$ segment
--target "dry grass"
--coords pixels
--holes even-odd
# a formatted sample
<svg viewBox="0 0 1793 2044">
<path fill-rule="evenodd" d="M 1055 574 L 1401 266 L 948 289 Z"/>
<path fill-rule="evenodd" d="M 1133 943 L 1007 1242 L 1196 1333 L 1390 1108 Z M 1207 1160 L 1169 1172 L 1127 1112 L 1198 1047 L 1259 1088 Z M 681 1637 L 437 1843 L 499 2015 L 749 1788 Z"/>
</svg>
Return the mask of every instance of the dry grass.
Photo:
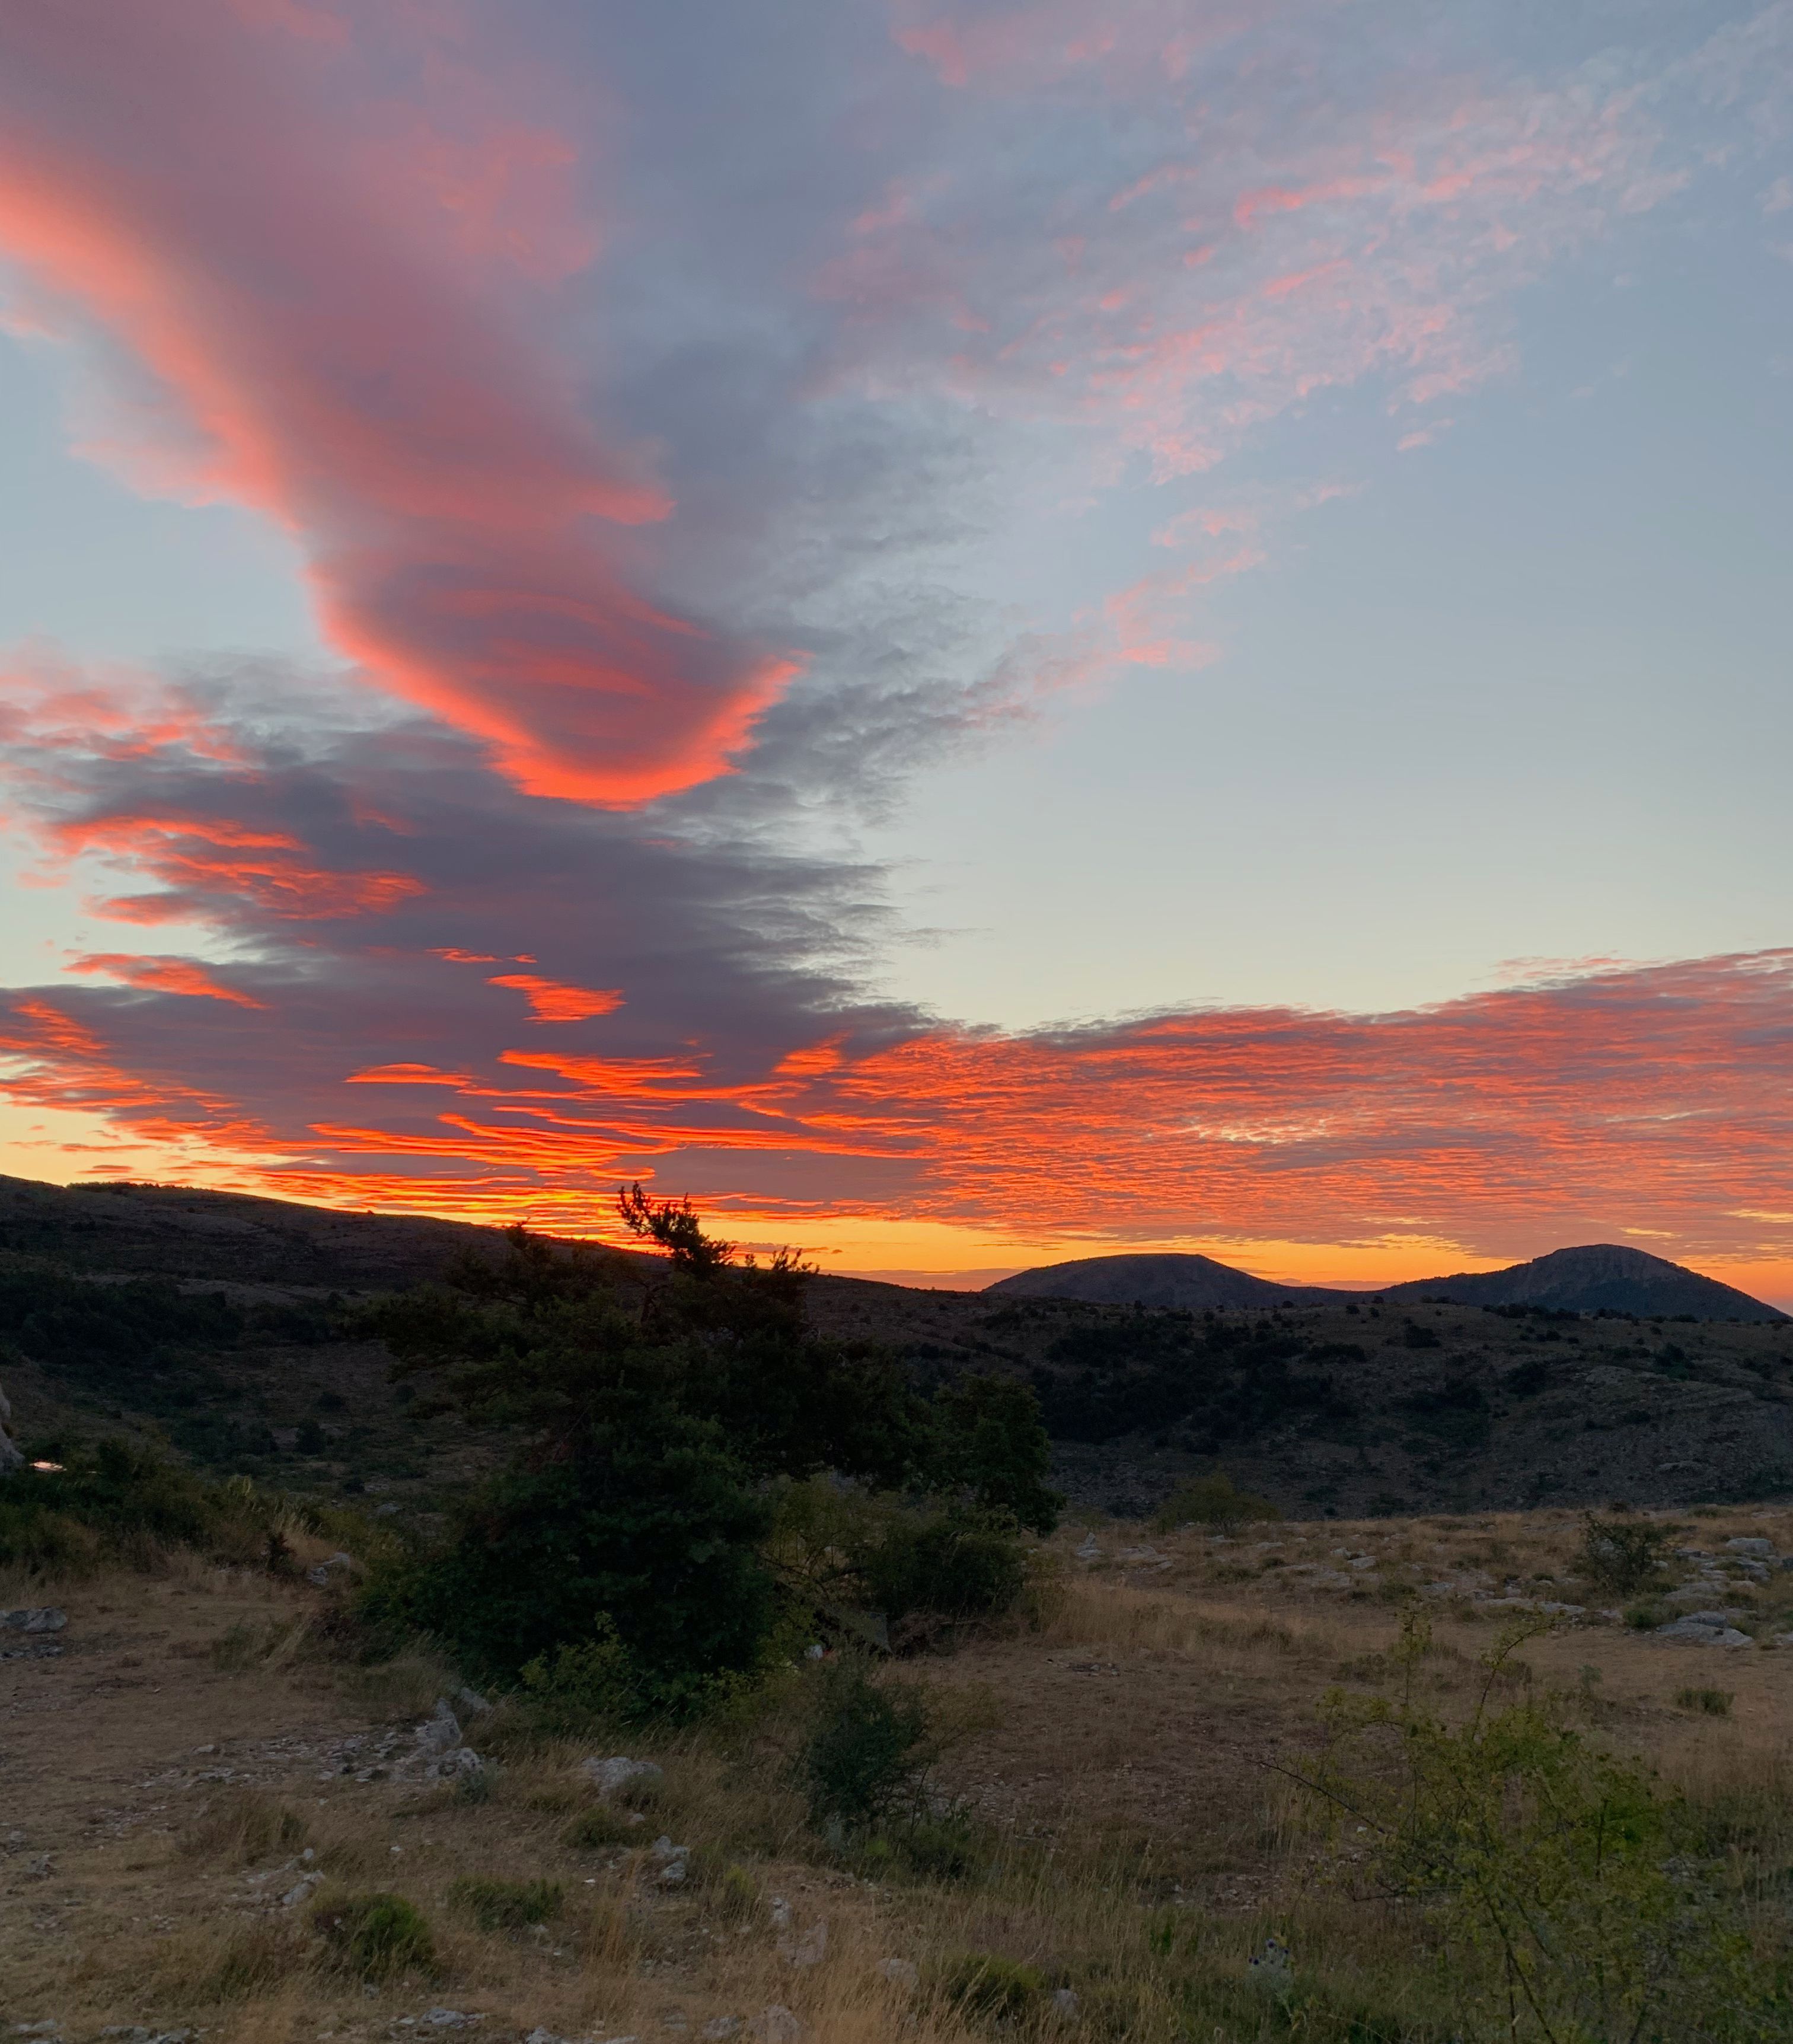
<svg viewBox="0 0 1793 2044">
<path fill-rule="evenodd" d="M 1101 1523 L 1094 1564 L 1072 1558 L 1082 1527 L 1060 1539 L 1038 1627 L 904 1670 L 937 1686 L 962 1732 L 940 1779 L 985 1824 L 988 1863 L 972 1882 L 943 1887 L 837 1862 L 805 1831 L 779 1723 L 610 1745 L 658 1760 L 666 1772 L 616 1842 L 582 1848 L 567 1836 L 594 1800 L 575 1742 L 540 1742 L 501 1711 L 469 1729 L 499 1765 L 484 1801 L 443 1788 L 345 1778 L 329 1750 L 369 1727 L 423 1716 L 453 1677 L 425 1656 L 353 1670 L 309 1657 L 314 1592 L 190 1562 L 31 1593 L 70 1610 L 61 1658 L 1 1663 L 0 2019 L 60 2022 L 74 2038 L 117 2023 L 185 2024 L 254 2044 L 382 2038 L 434 2006 L 483 2015 L 483 2033 L 673 2040 L 782 2005 L 819 2044 L 969 2044 L 987 2031 L 950 2000 L 951 1979 L 989 1954 L 1077 1993 L 1074 2016 L 1036 1997 L 1008 2034 L 1233 2040 L 1288 2034 L 1283 2017 L 1246 1985 L 1246 1960 L 1269 1928 L 1284 1931 L 1334 2009 L 1359 2004 L 1418 2038 L 1434 2018 L 1405 1920 L 1329 1884 L 1300 1796 L 1275 1767 L 1311 1750 L 1324 1689 L 1377 1683 L 1405 1601 L 1425 1583 L 1478 1570 L 1572 1603 L 1576 1514 L 1258 1527 L 1231 1540 Z M 1589 1727 L 1694 1796 L 1740 1865 L 1780 1874 L 1793 1856 L 1793 1653 L 1676 1648 L 1614 1623 L 1580 1624 L 1526 1644 L 1530 1681 L 1572 1693 Z M 438 1968 L 366 1989 L 329 1963 L 300 1905 L 282 1906 L 304 1850 L 336 1888 L 401 1894 L 429 1919 Z M 1499 1621 L 1461 1593 L 1425 1597 L 1435 1629 L 1423 1676 L 1445 1715 L 1469 1707 Z M 486 1932 L 450 1896 L 469 1877 L 561 1884 L 562 1908 L 539 1927 Z M 1696 1520 L 1686 1543 L 1716 1550 L 1733 1532 L 1793 1543 L 1793 1512 Z M 647 1849 L 662 1831 L 692 1849 L 688 1884 L 663 1887 Z M 1680 1689 L 1711 1681 L 1735 1695 L 1723 1717 L 1676 1706 Z M 236 1627 L 259 1644 L 221 1669 L 211 1649 Z M 1749 1907 L 1765 1931 L 1786 1898 L 1765 1885 Z M 913 1990 L 878 1970 L 891 1958 L 918 1968 Z"/>
</svg>

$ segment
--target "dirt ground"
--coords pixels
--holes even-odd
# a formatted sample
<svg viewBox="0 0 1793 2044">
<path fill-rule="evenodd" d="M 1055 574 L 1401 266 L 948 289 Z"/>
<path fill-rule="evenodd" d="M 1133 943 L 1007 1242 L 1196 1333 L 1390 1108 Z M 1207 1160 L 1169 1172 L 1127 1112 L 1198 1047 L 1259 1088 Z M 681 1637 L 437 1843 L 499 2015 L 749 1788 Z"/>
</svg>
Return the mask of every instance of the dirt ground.
<svg viewBox="0 0 1793 2044">
<path fill-rule="evenodd" d="M 878 1971 L 885 1958 L 920 1964 L 969 1937 L 1051 1957 L 1054 1919 L 996 1899 L 908 1891 L 842 1870 L 804 1831 L 793 1796 L 693 1738 L 651 1744 L 666 1778 L 630 1835 L 598 1849 L 568 1842 L 568 1827 L 593 1800 L 571 1744 L 501 1764 L 485 1796 L 376 1770 L 379 1740 L 408 1741 L 452 1674 L 420 1660 L 361 1671 L 319 1655 L 313 1629 L 328 1593 L 192 1561 L 157 1574 L 0 1590 L 0 1604 L 54 1601 L 68 1616 L 60 1635 L 0 1636 L 0 2022 L 79 2044 L 124 2026 L 255 2040 L 404 2037 L 417 2028 L 616 2039 L 734 2035 L 743 2023 L 771 2044 L 792 2044 L 774 2009 L 823 2037 L 896 2034 L 904 1986 Z M 1288 1780 L 1318 1739 L 1318 1702 L 1330 1684 L 1377 1685 L 1403 1609 L 1425 1610 L 1435 1628 L 1426 1680 L 1447 1716 L 1472 1696 L 1499 1629 L 1542 1604 L 1578 1606 L 1518 1650 L 1530 1679 L 1578 1694 L 1591 1727 L 1685 1785 L 1787 1781 L 1793 1758 L 1793 1648 L 1682 1646 L 1631 1629 L 1588 1600 L 1570 1573 L 1575 1516 L 1540 1513 L 1143 1535 L 1135 1524 L 1088 1521 L 1058 1535 L 1042 1623 L 893 1671 L 934 1686 L 966 1728 L 939 1780 L 1041 1865 L 1236 1924 L 1242 1955 L 1302 1867 L 1290 1848 Z M 320 1967 L 302 1927 L 317 1882 L 403 1894 L 436 1928 L 438 1966 L 378 1988 Z M 455 1900 L 455 1881 L 479 1875 L 559 1882 L 564 1897 L 550 1920 L 532 1929 L 482 1930 Z M 1679 1523 L 1678 1540 L 1721 1558 L 1739 1535 L 1793 1549 L 1793 1512 L 1747 1508 Z M 1733 1579 L 1733 1608 L 1769 1640 L 1793 1572 Z M 662 1883 L 651 1833 L 690 1846 L 697 1872 L 684 1888 Z M 1704 1689 L 1726 1699 L 1718 1713 L 1682 1696 Z"/>
</svg>

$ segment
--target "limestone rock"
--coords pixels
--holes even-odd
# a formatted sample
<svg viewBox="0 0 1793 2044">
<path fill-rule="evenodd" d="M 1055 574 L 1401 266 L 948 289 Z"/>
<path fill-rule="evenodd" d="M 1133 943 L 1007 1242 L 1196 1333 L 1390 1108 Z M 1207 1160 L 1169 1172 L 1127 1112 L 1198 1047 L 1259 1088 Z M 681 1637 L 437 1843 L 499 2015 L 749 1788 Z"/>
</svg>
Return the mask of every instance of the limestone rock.
<svg viewBox="0 0 1793 2044">
<path fill-rule="evenodd" d="M 1766 1538 L 1750 1536 L 1727 1539 L 1724 1544 L 1727 1550 L 1734 1554 L 1764 1558 L 1774 1557 L 1776 1550 L 1773 1543 Z"/>
<path fill-rule="evenodd" d="M 804 2035 L 804 2026 L 790 2009 L 781 2004 L 770 2004 L 747 2027 L 760 2044 L 794 2044 Z"/>
<path fill-rule="evenodd" d="M 601 1799 L 607 1800 L 618 1790 L 634 1782 L 657 1781 L 663 1778 L 663 1770 L 655 1763 L 618 1756 L 608 1758 L 590 1758 L 582 1763 L 582 1770 L 594 1784 Z"/>
<path fill-rule="evenodd" d="M 893 1985 L 908 1990 L 916 1989 L 920 1983 L 920 1970 L 915 1962 L 899 1958 L 889 1958 L 878 1962 L 876 1969 L 880 1977 Z"/>
<path fill-rule="evenodd" d="M 1731 1627 L 1722 1612 L 1703 1612 L 1692 1613 L 1655 1628 L 1655 1637 L 1674 1642 L 1715 1646 L 1729 1648 L 1746 1647 L 1754 1644 L 1750 1636 Z"/>
<path fill-rule="evenodd" d="M 0 1627 L 35 1635 L 45 1635 L 61 1632 L 67 1623 L 66 1612 L 59 1608 L 19 1608 L 0 1612 Z"/>
</svg>

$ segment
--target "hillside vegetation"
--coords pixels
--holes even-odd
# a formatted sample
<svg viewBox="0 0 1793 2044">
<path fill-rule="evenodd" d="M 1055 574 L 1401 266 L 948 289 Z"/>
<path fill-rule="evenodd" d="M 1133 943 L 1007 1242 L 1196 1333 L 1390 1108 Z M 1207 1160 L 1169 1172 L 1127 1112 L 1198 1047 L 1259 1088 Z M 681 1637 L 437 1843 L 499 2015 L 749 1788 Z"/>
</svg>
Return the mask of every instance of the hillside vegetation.
<svg viewBox="0 0 1793 2044">
<path fill-rule="evenodd" d="M 1055 1448 L 1050 1482 L 1081 1505 L 1138 1514 L 1217 1462 L 1292 1516 L 1520 1508 L 1541 1503 L 1666 1505 L 1793 1494 L 1793 1327 L 1366 1299 L 1188 1313 L 906 1288 L 821 1276 L 808 1282 L 804 1311 L 819 1336 L 886 1348 L 923 1390 L 968 1373 L 1009 1374 L 1034 1387 Z M 413 1514 L 436 1512 L 503 1458 L 503 1426 L 417 1413 L 414 1386 L 389 1380 L 390 1354 L 359 1316 L 367 1301 L 440 1278 L 458 1254 L 501 1254 L 497 1233 L 451 1224 L 330 1212 L 240 1196 L 139 1186 L 61 1188 L 0 1181 L 0 1379 L 14 1399 L 18 1431 L 48 1445 L 124 1427 L 167 1442 L 202 1467 L 328 1500 L 371 1496 Z"/>
</svg>

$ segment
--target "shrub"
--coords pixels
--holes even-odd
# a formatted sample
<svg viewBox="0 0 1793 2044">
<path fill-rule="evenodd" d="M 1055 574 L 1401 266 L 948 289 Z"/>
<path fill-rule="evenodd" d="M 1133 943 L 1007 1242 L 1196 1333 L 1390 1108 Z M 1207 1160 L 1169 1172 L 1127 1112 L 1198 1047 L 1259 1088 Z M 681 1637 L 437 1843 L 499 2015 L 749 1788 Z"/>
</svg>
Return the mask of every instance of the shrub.
<svg viewBox="0 0 1793 2044">
<path fill-rule="evenodd" d="M 447 1894 L 450 1903 L 470 1916 L 482 1931 L 490 1932 L 516 1930 L 547 1922 L 559 1912 L 564 1896 L 561 1884 L 539 1879 L 522 1883 L 480 1877 L 463 1877 L 452 1883 Z"/>
<path fill-rule="evenodd" d="M 987 2024 L 1013 2024 L 1031 2015 L 1045 1993 L 1046 1982 L 1038 1970 L 1000 1954 L 965 1954 L 950 1962 L 941 1977 L 941 1994 L 968 2017 Z"/>
<path fill-rule="evenodd" d="M 617 1427 L 593 1453 L 541 1466 L 517 1466 L 490 1481 L 446 1550 L 375 1581 L 364 1604 L 371 1618 L 405 1621 L 451 1644 L 478 1678 L 509 1681 L 536 1662 L 548 1672 L 543 1694 L 572 1697 L 574 1673 L 597 1683 L 590 1706 L 603 1712 L 694 1710 L 712 1693 L 711 1677 L 752 1669 L 760 1661 L 775 1617 L 773 1581 L 757 1550 L 771 1518 L 770 1504 L 753 1491 L 711 1423 L 650 1412 L 637 1427 Z M 582 1659 L 562 1672 L 560 1657 L 568 1649 Z"/>
<path fill-rule="evenodd" d="M 1238 1489 L 1228 1475 L 1217 1472 L 1181 1485 L 1154 1515 L 1150 1523 L 1156 1531 L 1168 1531 L 1185 1524 L 1200 1524 L 1219 1530 L 1233 1527 L 1246 1522 L 1279 1520 L 1282 1516 L 1278 1508 L 1265 1498 Z"/>
<path fill-rule="evenodd" d="M 1685 1687 L 1676 1692 L 1675 1701 L 1678 1708 L 1714 1716 L 1726 1716 L 1730 1714 L 1735 1700 L 1734 1692 L 1708 1687 Z"/>
<path fill-rule="evenodd" d="M 927 1480 L 934 1487 L 961 1489 L 987 1511 L 1006 1513 L 1019 1524 L 1046 1535 L 1057 1525 L 1065 1499 L 1046 1484 L 1052 1452 L 1033 1387 L 1016 1378 L 969 1373 L 939 1392 L 934 1402 L 934 1438 Z"/>
<path fill-rule="evenodd" d="M 863 1663 L 846 1660 L 824 1666 L 818 1678 L 812 1721 L 798 1758 L 798 1773 L 812 1825 L 839 1834 L 873 1831 L 913 1814 L 921 1805 L 924 1770 L 936 1755 L 925 1700 L 915 1690 L 873 1682 Z"/>
<path fill-rule="evenodd" d="M 391 1892 L 374 1892 L 321 1898 L 313 1906 L 309 1920 L 340 1964 L 368 1979 L 378 1979 L 409 1969 L 430 1973 L 436 1967 L 433 1938 L 426 1919 L 407 1900 Z"/>
<path fill-rule="evenodd" d="M 274 1803 L 255 1790 L 239 1788 L 225 1790 L 202 1814 L 198 1821 L 181 1835 L 180 1850 L 186 1856 L 231 1865 L 250 1865 L 263 1858 L 294 1853 L 304 1846 L 309 1831 L 305 1817 L 286 1805 Z"/>
<path fill-rule="evenodd" d="M 1308 1783 L 1336 1829 L 1347 1830 L 1343 1865 L 1365 1865 L 1380 1892 L 1417 1905 L 1416 1927 L 1449 1982 L 1453 2012 L 1483 2015 L 1512 2039 L 1709 2038 L 1763 2035 L 1774 1993 L 1755 1965 L 1719 1860 L 1702 1852 L 1699 1826 L 1679 1797 L 1662 1788 L 1643 1765 L 1604 1753 L 1565 1721 L 1565 1700 L 1546 1697 L 1493 1711 L 1489 1702 L 1525 1630 L 1515 1627 L 1484 1661 L 1488 1679 L 1469 1722 L 1453 1727 L 1428 1716 L 1414 1702 L 1415 1666 L 1430 1643 L 1423 1619 L 1407 1619 L 1393 1661 L 1407 1678 L 1399 1697 L 1327 1696 L 1330 1749 L 1319 1777 Z"/>
<path fill-rule="evenodd" d="M 140 1567 L 154 1566 L 166 1549 L 186 1546 L 235 1562 L 259 1557 L 265 1546 L 271 1508 L 243 1480 L 213 1485 L 136 1443 L 113 1437 L 94 1443 L 56 1450 L 63 1467 L 51 1472 L 27 1471 L 0 1485 L 0 1564 L 43 1570 L 92 1567 L 110 1560 Z"/>
<path fill-rule="evenodd" d="M 892 1619 L 926 1613 L 959 1621 L 1000 1616 L 1015 1608 L 1028 1580 L 1027 1556 L 1012 1520 L 972 1508 L 950 1505 L 898 1514 L 887 1521 L 881 1536 L 854 1556 L 866 1601 Z"/>
<path fill-rule="evenodd" d="M 1645 1521 L 1618 1518 L 1600 1518 L 1590 1512 L 1584 1516 L 1584 1537 L 1576 1559 L 1580 1573 L 1600 1589 L 1616 1596 L 1629 1596 L 1653 1585 L 1659 1579 L 1672 1535 L 1668 1528 Z"/>
<path fill-rule="evenodd" d="M 561 1834 L 562 1844 L 574 1849 L 604 1849 L 624 1844 L 640 1827 L 630 1825 L 626 1814 L 605 1804 L 597 1804 L 576 1815 Z"/>
</svg>

